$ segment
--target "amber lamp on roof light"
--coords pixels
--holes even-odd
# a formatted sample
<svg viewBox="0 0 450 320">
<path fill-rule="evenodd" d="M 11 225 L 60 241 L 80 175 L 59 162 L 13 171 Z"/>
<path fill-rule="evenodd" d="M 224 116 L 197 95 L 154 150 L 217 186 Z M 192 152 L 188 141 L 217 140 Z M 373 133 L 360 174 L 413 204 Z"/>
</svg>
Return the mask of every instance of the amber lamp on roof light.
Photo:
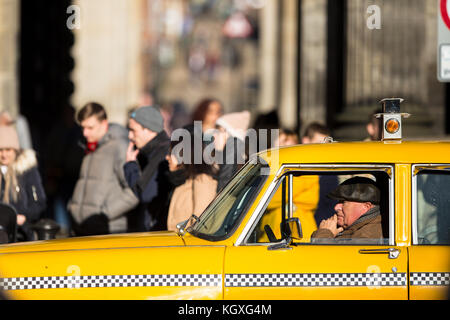
<svg viewBox="0 0 450 320">
<path fill-rule="evenodd" d="M 396 119 L 390 118 L 392 119 L 388 119 L 385 124 L 385 128 L 388 133 L 392 134 L 396 133 L 399 129 L 400 128 L 400 124 L 398 120 Z"/>
</svg>

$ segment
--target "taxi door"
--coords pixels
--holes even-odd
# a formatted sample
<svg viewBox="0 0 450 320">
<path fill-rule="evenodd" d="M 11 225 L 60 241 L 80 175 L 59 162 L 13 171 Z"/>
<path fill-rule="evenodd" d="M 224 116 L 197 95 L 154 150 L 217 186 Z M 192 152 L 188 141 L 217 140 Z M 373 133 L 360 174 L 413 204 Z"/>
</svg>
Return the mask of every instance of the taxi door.
<svg viewBox="0 0 450 320">
<path fill-rule="evenodd" d="M 271 249 L 267 246 L 259 245 L 232 247 L 226 249 L 225 262 L 224 299 L 356 299 L 408 299 L 407 284 L 407 249 L 394 246 L 326 245 L 301 245 L 278 249 Z"/>
<path fill-rule="evenodd" d="M 450 228 L 450 199 L 448 195 L 450 188 L 450 165 L 424 164 L 419 164 L 412 167 L 412 219 L 413 243 L 409 251 L 410 268 L 410 299 L 416 300 L 437 299 L 450 299 L 449 285 L 450 281 L 450 241 L 449 236 Z"/>
<path fill-rule="evenodd" d="M 306 233 L 302 240 L 290 245 L 286 245 L 270 243 L 258 243 L 250 240 L 259 227 L 253 227 L 258 224 L 253 221 L 253 226 L 248 228 L 250 236 L 244 236 L 243 241 L 235 246 L 227 248 L 225 253 L 224 284 L 224 299 L 231 299 L 400 299 L 408 299 L 408 271 L 407 267 L 408 259 L 408 253 L 407 248 L 394 245 L 394 228 L 392 224 L 385 245 L 372 245 L 347 242 L 336 244 L 311 244 L 308 238 L 311 233 Z M 290 186 L 294 186 L 292 174 L 278 185 L 287 185 L 287 190 L 282 192 L 286 195 L 288 205 L 283 204 L 281 209 L 292 212 L 295 206 L 292 202 L 292 198 L 295 193 Z M 389 191 L 392 196 L 394 188 L 392 178 L 386 178 Z M 390 213 L 390 223 L 394 224 L 393 217 L 394 213 L 393 198 L 391 198 Z M 261 211 L 267 210 L 261 204 Z M 267 198 L 274 199 L 273 193 Z M 284 186 L 279 189 L 284 190 Z"/>
</svg>

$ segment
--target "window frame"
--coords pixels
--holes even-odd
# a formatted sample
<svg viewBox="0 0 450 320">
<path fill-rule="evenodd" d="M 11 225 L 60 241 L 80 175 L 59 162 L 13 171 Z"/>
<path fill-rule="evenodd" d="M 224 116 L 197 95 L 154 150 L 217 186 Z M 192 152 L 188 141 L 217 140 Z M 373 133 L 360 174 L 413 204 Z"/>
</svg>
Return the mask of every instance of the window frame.
<svg viewBox="0 0 450 320">
<path fill-rule="evenodd" d="M 282 182 L 282 178 L 293 172 L 307 172 L 319 174 L 322 172 L 348 174 L 349 170 L 353 173 L 359 171 L 363 172 L 372 171 L 382 171 L 387 173 L 389 184 L 388 188 L 389 192 L 389 238 L 388 245 L 395 245 L 395 164 L 354 164 L 350 163 L 340 164 L 287 164 L 282 164 L 272 180 L 264 195 L 261 199 L 234 245 L 235 246 L 270 246 L 280 242 L 270 243 L 272 242 L 262 243 L 248 243 L 251 234 L 257 223 L 262 216 L 278 188 Z M 320 245 L 322 244 L 301 243 L 301 245 Z"/>
<path fill-rule="evenodd" d="M 428 170 L 444 172 L 450 169 L 450 164 L 440 163 L 419 163 L 411 165 L 411 201 L 412 215 L 411 219 L 412 239 L 412 245 L 419 246 L 438 246 L 443 244 L 420 244 L 418 240 L 418 208 L 417 181 L 417 176 L 421 171 Z"/>
</svg>

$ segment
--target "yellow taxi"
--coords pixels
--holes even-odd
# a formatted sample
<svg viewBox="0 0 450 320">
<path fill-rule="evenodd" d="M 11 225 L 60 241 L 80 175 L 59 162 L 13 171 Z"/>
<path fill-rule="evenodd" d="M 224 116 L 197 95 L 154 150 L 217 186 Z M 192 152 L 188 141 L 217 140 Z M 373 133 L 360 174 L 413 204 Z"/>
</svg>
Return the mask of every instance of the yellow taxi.
<svg viewBox="0 0 450 320">
<path fill-rule="evenodd" d="M 449 291 L 450 263 L 450 142 L 426 141 L 405 141 L 396 137 L 388 140 L 388 135 L 401 128 L 401 116 L 393 111 L 382 114 L 386 130 L 384 141 L 312 144 L 272 149 L 256 154 L 237 174 L 201 215 L 179 225 L 179 232 L 155 232 L 85 237 L 11 244 L 0 246 L 0 285 L 7 297 L 14 299 L 287 299 L 447 299 Z M 355 176 L 368 177 L 375 181 L 381 192 L 381 209 L 383 237 L 372 242 L 359 239 L 324 243 L 311 241 L 311 234 L 316 228 L 310 216 L 321 196 L 317 186 L 321 178 L 330 177 L 342 181 Z M 393 118 L 400 123 L 386 125 Z M 307 192 L 313 187 L 317 192 Z"/>
</svg>

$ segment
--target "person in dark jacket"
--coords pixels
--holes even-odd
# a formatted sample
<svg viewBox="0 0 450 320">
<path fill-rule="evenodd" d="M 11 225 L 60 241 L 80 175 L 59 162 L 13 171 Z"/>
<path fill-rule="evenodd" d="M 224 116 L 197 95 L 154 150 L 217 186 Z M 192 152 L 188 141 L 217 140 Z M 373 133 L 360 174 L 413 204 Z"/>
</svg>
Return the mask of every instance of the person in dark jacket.
<svg viewBox="0 0 450 320">
<path fill-rule="evenodd" d="M 380 204 L 380 192 L 374 181 L 368 178 L 358 176 L 349 179 L 340 184 L 337 188 L 328 195 L 331 198 L 339 201 L 335 208 L 336 214 L 320 223 L 319 227 L 311 236 L 311 241 L 320 243 L 325 242 L 320 239 L 334 239 L 338 240 L 347 239 L 364 239 L 361 241 L 373 241 L 378 242 L 383 238 L 379 202 Z"/>
<path fill-rule="evenodd" d="M 14 126 L 0 126 L 0 202 L 11 205 L 17 211 L 18 238 L 29 241 L 35 238 L 31 227 L 40 217 L 41 212 L 46 209 L 46 196 L 42 184 L 40 174 L 38 170 L 36 157 L 34 151 L 30 149 L 20 149 L 18 136 Z"/>
<path fill-rule="evenodd" d="M 339 186 L 339 182 L 338 177 L 334 175 L 319 175 L 319 200 L 314 216 L 317 225 L 319 225 L 323 219 L 325 220 L 333 216 L 333 209 L 337 203 L 337 201 L 326 196 Z M 311 122 L 306 128 L 302 140 L 302 144 L 321 143 L 325 143 L 327 137 L 331 136 L 330 129 L 323 124 L 316 122 Z"/>
<path fill-rule="evenodd" d="M 250 120 L 250 111 L 244 111 L 222 115 L 216 122 L 217 129 L 214 142 L 218 158 L 223 161 L 219 164 L 219 170 L 217 176 L 218 183 L 217 186 L 217 192 L 220 192 L 228 183 L 234 175 L 243 165 L 247 161 L 247 156 L 245 152 L 245 139 Z"/>
<path fill-rule="evenodd" d="M 164 173 L 168 171 L 168 164 L 165 159 L 170 147 L 170 140 L 163 127 L 163 119 L 159 110 L 153 106 L 141 107 L 131 113 L 129 121 L 129 137 L 130 141 L 127 152 L 126 158 L 126 162 L 123 169 L 128 184 L 139 199 L 139 204 L 135 211 L 129 214 L 129 232 L 149 231 L 166 229 L 167 211 L 165 207 L 167 203 L 166 198 L 170 187 Z"/>
</svg>

